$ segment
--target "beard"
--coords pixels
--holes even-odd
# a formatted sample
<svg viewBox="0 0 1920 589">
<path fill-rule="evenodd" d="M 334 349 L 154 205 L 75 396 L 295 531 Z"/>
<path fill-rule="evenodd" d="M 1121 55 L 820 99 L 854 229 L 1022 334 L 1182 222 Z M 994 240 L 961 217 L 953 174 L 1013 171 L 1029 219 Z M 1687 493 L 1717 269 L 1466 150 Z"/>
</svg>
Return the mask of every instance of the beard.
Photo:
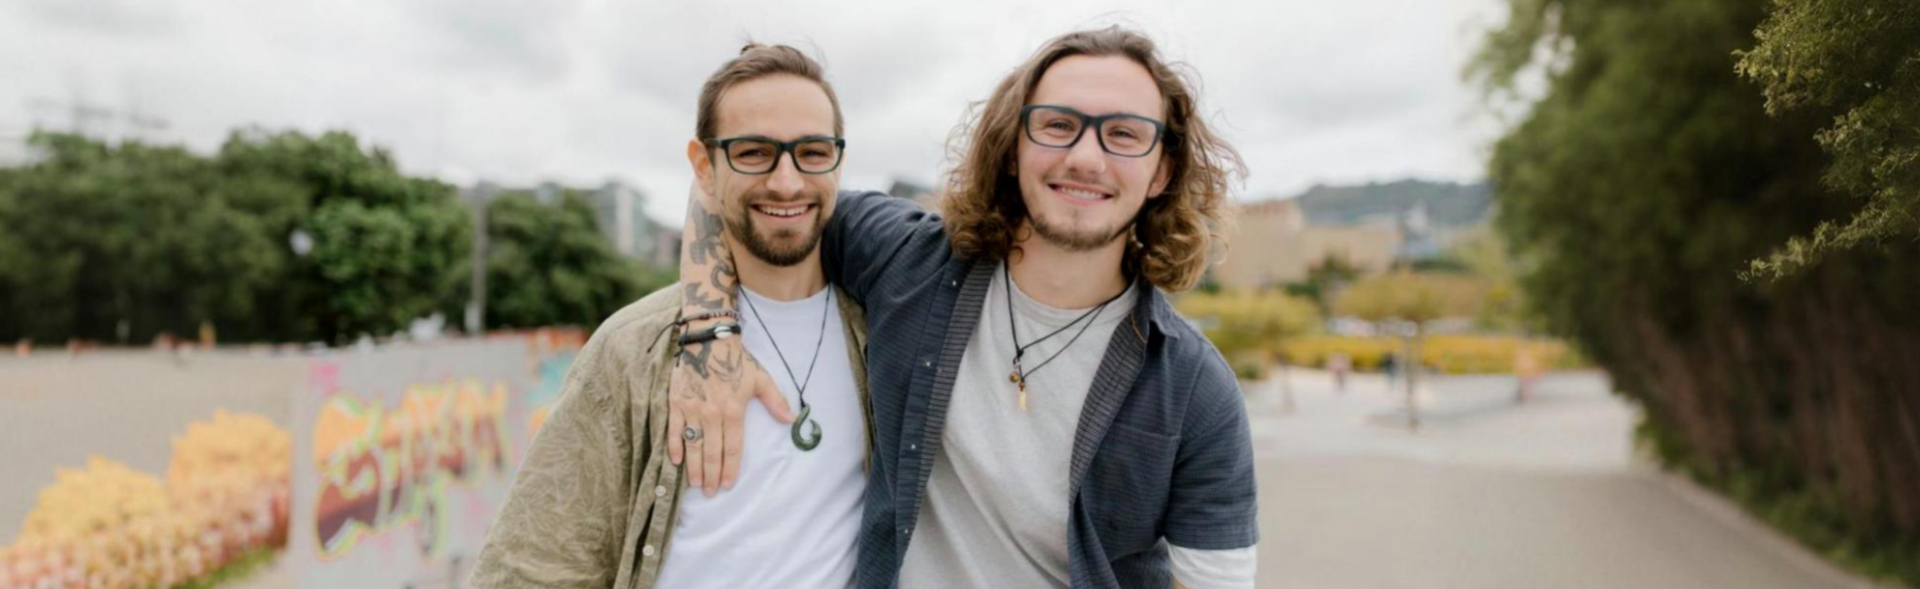
<svg viewBox="0 0 1920 589">
<path fill-rule="evenodd" d="M 789 267 L 804 261 L 817 247 L 823 233 L 826 220 L 825 199 L 812 191 L 802 194 L 800 198 L 784 202 L 765 192 L 748 192 L 739 198 L 727 224 L 728 230 L 739 244 L 744 245 L 750 254 L 771 265 L 778 267 Z M 750 205 L 754 203 L 808 203 L 812 204 L 813 224 L 804 228 L 781 228 L 765 232 L 756 226 Z"/>
<path fill-rule="evenodd" d="M 1131 226 L 1131 222 L 1118 223 L 1116 227 L 1106 228 L 1099 227 L 1085 228 L 1078 228 L 1062 223 L 1055 223 L 1046 216 L 1038 214 L 1029 214 L 1028 217 L 1035 234 L 1045 242 L 1070 252 L 1083 252 L 1097 250 L 1123 238 Z"/>
</svg>

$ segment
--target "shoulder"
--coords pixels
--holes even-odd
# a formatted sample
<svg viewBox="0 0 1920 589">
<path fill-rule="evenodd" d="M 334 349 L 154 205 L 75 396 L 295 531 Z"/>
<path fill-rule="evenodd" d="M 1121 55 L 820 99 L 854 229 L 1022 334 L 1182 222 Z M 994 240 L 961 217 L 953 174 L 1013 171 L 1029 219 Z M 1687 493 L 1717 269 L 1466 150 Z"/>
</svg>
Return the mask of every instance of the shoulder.
<svg viewBox="0 0 1920 589">
<path fill-rule="evenodd" d="M 886 238 L 889 233 L 902 232 L 919 237 L 939 237 L 944 239 L 945 228 L 941 217 L 937 212 L 928 210 L 916 201 L 893 196 L 883 192 L 842 190 L 838 193 L 834 219 L 852 223 L 865 230 L 858 237 Z"/>
<path fill-rule="evenodd" d="M 1164 354 L 1175 380 L 1187 388 L 1189 396 L 1185 422 L 1190 434 L 1210 429 L 1223 421 L 1245 413 L 1245 398 L 1236 375 L 1222 355 L 1201 330 L 1168 307 L 1159 310 L 1158 328 L 1163 331 Z M 1164 299 L 1157 304 L 1165 305 Z"/>
<path fill-rule="evenodd" d="M 617 311 L 598 327 L 576 358 L 573 370 L 586 377 L 610 384 L 641 375 L 655 367 L 653 360 L 661 355 L 656 347 L 667 337 L 667 329 L 679 316 L 682 298 L 679 284 L 670 284 Z"/>
</svg>

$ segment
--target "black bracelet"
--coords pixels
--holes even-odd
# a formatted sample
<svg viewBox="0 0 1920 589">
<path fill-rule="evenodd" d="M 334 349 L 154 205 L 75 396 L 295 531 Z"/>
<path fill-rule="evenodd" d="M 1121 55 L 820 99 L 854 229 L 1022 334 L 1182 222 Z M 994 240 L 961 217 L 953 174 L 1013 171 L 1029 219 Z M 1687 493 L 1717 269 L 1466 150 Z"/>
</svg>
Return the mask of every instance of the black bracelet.
<svg viewBox="0 0 1920 589">
<path fill-rule="evenodd" d="M 720 310 L 708 311 L 693 315 L 684 317 L 674 322 L 673 325 L 680 326 L 686 325 L 696 321 L 701 321 L 709 319 L 724 318 L 730 318 L 737 321 L 740 316 L 736 310 L 728 309 L 722 309 Z"/>
<path fill-rule="evenodd" d="M 732 322 L 722 322 L 709 327 L 682 333 L 677 340 L 680 346 L 686 346 L 699 343 L 705 343 L 720 339 L 724 339 L 741 332 L 740 324 Z"/>
</svg>

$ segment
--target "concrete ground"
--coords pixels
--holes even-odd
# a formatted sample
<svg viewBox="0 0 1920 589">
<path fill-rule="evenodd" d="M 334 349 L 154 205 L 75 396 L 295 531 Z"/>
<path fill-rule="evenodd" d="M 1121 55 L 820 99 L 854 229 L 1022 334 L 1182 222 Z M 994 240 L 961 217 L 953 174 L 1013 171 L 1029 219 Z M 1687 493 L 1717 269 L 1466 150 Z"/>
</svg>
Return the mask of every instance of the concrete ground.
<svg viewBox="0 0 1920 589">
<path fill-rule="evenodd" d="M 1515 405 L 1511 377 L 1464 377 L 1440 379 L 1417 395 L 1425 418 L 1417 432 L 1406 426 L 1405 396 L 1386 393 L 1385 379 L 1369 375 L 1350 380 L 1346 393 L 1337 392 L 1325 373 L 1296 370 L 1286 378 L 1292 389 L 1291 412 L 1279 378 L 1248 386 L 1261 488 L 1260 587 L 1309 587 L 1318 589 L 1683 588 L 1801 589 L 1875 586 L 1843 573 L 1716 498 L 1636 460 L 1630 438 L 1637 410 L 1612 393 L 1601 374 L 1562 374 L 1545 377 L 1528 403 Z"/>
</svg>

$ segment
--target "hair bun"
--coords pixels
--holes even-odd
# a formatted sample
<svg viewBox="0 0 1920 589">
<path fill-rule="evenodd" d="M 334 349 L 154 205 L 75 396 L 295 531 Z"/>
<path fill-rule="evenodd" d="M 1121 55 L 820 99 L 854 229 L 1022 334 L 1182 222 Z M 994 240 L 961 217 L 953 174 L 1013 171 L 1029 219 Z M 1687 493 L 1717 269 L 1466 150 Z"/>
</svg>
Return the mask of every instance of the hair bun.
<svg viewBox="0 0 1920 589">
<path fill-rule="evenodd" d="M 740 54 L 744 55 L 756 49 L 760 49 L 766 47 L 766 46 L 756 42 L 749 41 L 740 49 Z"/>
</svg>

